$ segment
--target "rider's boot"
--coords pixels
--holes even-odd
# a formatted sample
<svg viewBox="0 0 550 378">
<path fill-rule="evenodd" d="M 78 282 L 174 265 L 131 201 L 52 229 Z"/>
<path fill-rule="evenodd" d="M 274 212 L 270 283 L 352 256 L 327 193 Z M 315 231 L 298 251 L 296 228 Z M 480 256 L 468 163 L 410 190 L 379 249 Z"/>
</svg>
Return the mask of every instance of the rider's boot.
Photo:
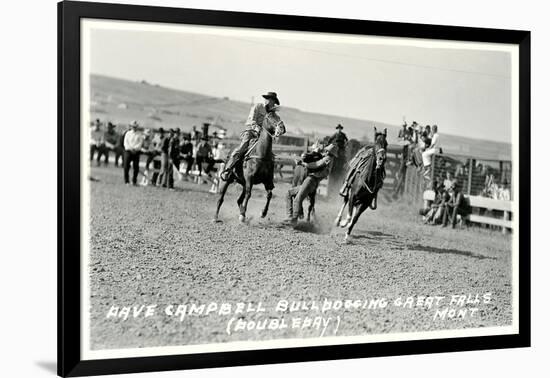
<svg viewBox="0 0 550 378">
<path fill-rule="evenodd" d="M 343 184 L 339 192 L 340 196 L 347 197 L 349 191 L 350 183 L 353 182 L 354 176 L 355 178 L 356 169 L 351 169 L 347 174 Z"/>
<path fill-rule="evenodd" d="M 237 156 L 233 155 L 231 155 L 226 164 L 225 168 L 220 174 L 220 178 L 225 181 L 227 181 L 231 172 L 237 163 L 238 161 Z"/>
</svg>

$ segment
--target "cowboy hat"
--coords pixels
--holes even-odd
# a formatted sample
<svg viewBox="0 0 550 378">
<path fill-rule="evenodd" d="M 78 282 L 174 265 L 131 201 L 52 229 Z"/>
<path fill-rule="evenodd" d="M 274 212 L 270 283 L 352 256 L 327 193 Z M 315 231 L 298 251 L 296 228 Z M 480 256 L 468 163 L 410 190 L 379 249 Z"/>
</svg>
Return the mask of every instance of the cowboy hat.
<svg viewBox="0 0 550 378">
<path fill-rule="evenodd" d="M 276 104 L 279 105 L 280 105 L 279 98 L 278 100 L 277 93 L 273 92 L 268 92 L 268 93 L 261 96 L 265 98 L 266 99 L 273 99 Z"/>
<path fill-rule="evenodd" d="M 323 149 L 323 144 L 318 140 L 316 140 L 311 146 L 311 150 L 314 151 L 318 151 L 322 149 Z"/>
<path fill-rule="evenodd" d="M 334 157 L 338 157 L 338 146 L 334 144 L 330 144 L 324 149 L 328 154 L 334 156 Z"/>
<path fill-rule="evenodd" d="M 336 129 L 343 129 L 343 126 L 340 124 L 339 123 L 336 127 Z"/>
<path fill-rule="evenodd" d="M 137 127 L 139 126 L 137 121 L 135 120 L 133 120 L 130 124 L 131 127 Z"/>
</svg>

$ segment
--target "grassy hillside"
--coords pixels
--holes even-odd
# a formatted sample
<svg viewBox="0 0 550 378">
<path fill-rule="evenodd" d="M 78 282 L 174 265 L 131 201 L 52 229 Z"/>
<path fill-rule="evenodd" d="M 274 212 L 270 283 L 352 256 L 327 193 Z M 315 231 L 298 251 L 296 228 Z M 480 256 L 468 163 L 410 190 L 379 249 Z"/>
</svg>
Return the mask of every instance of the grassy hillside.
<svg viewBox="0 0 550 378">
<path fill-rule="evenodd" d="M 225 98 L 211 97 L 195 93 L 171 89 L 144 82 L 136 82 L 97 75 L 91 75 L 91 113 L 92 119 L 98 118 L 124 124 L 128 123 L 135 119 L 146 127 L 156 128 L 160 127 L 169 128 L 178 127 L 184 130 L 190 130 L 193 125 L 200 126 L 203 122 L 216 123 L 228 129 L 228 135 L 238 135 L 242 129 L 250 108 L 250 104 Z M 380 129 L 387 128 L 390 142 L 394 141 L 400 127 L 370 120 L 363 120 L 339 116 L 305 112 L 289 107 L 282 107 L 280 112 L 289 133 L 300 134 L 308 134 L 314 137 L 321 137 L 334 133 L 335 126 L 339 123 L 344 124 L 344 130 L 350 138 L 361 139 L 367 138 L 372 139 L 372 128 L 375 124 Z M 446 152 L 472 155 L 482 158 L 509 159 L 511 153 L 509 144 L 441 134 L 441 140 Z"/>
</svg>

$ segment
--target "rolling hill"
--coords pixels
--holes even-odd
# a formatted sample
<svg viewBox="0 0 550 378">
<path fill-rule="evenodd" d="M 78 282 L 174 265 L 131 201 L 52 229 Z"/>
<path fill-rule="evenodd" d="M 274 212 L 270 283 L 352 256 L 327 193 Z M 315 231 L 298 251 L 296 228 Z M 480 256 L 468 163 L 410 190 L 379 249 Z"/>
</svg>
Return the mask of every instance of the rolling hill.
<svg viewBox="0 0 550 378">
<path fill-rule="evenodd" d="M 199 126 L 204 122 L 215 123 L 227 129 L 229 136 L 236 136 L 241 132 L 251 104 L 226 98 L 212 97 L 195 93 L 167 88 L 142 81 L 138 82 L 92 74 L 90 78 L 91 94 L 90 110 L 92 119 L 98 118 L 116 123 L 128 124 L 135 119 L 146 127 L 157 128 L 173 128 L 178 127 L 184 130 L 190 130 L 193 125 Z M 344 125 L 348 137 L 361 140 L 372 139 L 372 128 L 375 124 L 379 129 L 387 128 L 390 143 L 396 139 L 400 127 L 370 120 L 364 120 L 340 116 L 306 112 L 290 107 L 282 107 L 280 113 L 290 134 L 306 134 L 314 138 L 333 134 L 338 123 Z M 441 138 L 444 151 L 448 153 L 465 154 L 487 159 L 509 160 L 511 155 L 511 144 L 488 141 L 441 133 Z"/>
</svg>

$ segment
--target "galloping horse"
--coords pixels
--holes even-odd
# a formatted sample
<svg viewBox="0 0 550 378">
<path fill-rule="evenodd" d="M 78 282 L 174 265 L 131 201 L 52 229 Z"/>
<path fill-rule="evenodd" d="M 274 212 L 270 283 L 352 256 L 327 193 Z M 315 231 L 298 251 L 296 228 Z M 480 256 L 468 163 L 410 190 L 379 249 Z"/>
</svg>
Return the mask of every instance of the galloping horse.
<svg viewBox="0 0 550 378">
<path fill-rule="evenodd" d="M 242 191 L 237 201 L 240 212 L 239 220 L 243 223 L 246 219 L 246 213 L 247 207 L 251 194 L 253 185 L 263 183 L 267 193 L 265 206 L 260 217 L 264 218 L 267 214 L 274 187 L 273 181 L 274 171 L 274 158 L 272 150 L 273 139 L 284 134 L 286 130 L 282 120 L 274 125 L 269 122 L 264 122 L 260 131 L 257 141 L 253 142 L 246 154 L 242 163 L 237 164 L 224 183 L 221 189 L 220 196 L 218 200 L 214 221 L 219 222 L 219 212 L 228 188 L 233 182 L 239 183 L 242 187 Z"/>
<path fill-rule="evenodd" d="M 383 133 L 379 133 L 374 127 L 375 135 L 375 143 L 370 152 L 367 150 L 366 160 L 357 163 L 355 174 L 347 195 L 335 221 L 335 226 L 347 227 L 345 238 L 346 242 L 360 216 L 369 206 L 374 211 L 377 206 L 377 193 L 382 187 L 385 176 L 385 168 L 387 141 L 386 142 L 387 130 L 385 129 Z M 348 205 L 348 213 L 347 217 L 344 221 L 340 222 L 346 205 Z M 359 155 L 366 152 L 360 150 L 354 159 L 359 157 Z"/>
</svg>

